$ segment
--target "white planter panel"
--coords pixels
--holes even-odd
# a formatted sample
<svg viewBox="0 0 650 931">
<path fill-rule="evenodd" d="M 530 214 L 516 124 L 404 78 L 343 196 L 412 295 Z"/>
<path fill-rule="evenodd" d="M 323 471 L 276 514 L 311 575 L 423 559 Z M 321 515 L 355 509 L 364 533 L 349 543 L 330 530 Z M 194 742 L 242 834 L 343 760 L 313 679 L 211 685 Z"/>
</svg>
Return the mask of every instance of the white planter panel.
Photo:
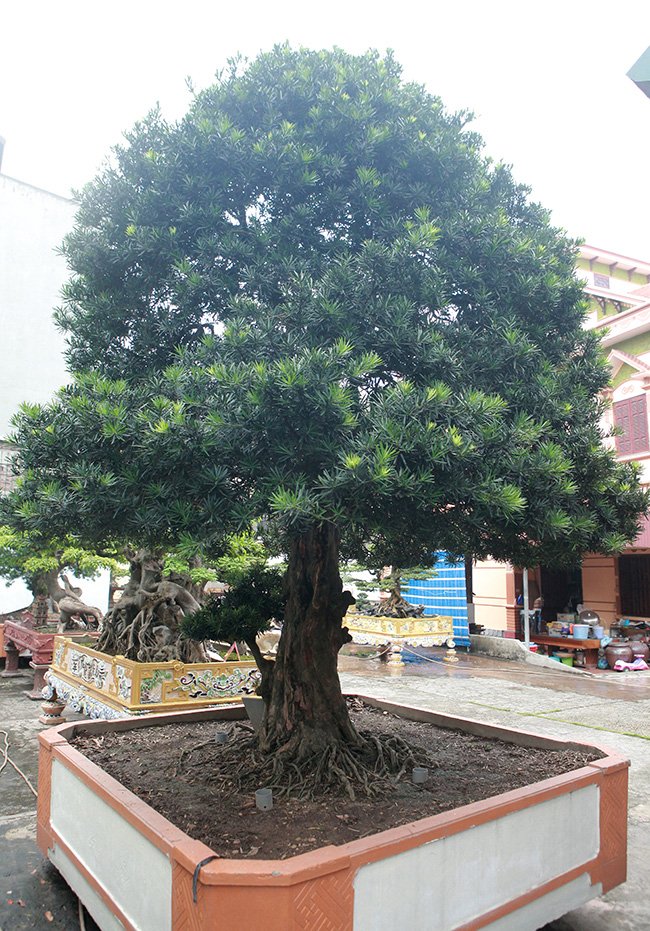
<svg viewBox="0 0 650 931">
<path fill-rule="evenodd" d="M 399 927 L 410 927 L 428 931 L 450 931 L 511 901 L 558 876 L 595 858 L 599 849 L 599 789 L 592 785 L 480 825 L 360 868 L 355 878 L 354 931 L 392 931 Z"/>
<path fill-rule="evenodd" d="M 486 926 L 482 931 L 536 931 L 548 923 L 602 894 L 602 888 L 600 883 L 592 887 L 589 874 L 586 873 L 571 882 L 538 898 L 519 909 Z"/>
<path fill-rule="evenodd" d="M 99 895 L 60 848 L 55 844 L 54 848 L 49 852 L 49 858 L 73 891 L 82 902 L 87 910 L 92 916 L 96 924 L 104 931 L 125 931 L 123 924 L 110 910 Z"/>
<path fill-rule="evenodd" d="M 100 885 L 118 905 L 134 927 L 143 931 L 171 931 L 171 898 L 172 870 L 169 858 L 142 835 L 68 769 L 55 759 L 52 766 L 51 826 Z"/>
</svg>

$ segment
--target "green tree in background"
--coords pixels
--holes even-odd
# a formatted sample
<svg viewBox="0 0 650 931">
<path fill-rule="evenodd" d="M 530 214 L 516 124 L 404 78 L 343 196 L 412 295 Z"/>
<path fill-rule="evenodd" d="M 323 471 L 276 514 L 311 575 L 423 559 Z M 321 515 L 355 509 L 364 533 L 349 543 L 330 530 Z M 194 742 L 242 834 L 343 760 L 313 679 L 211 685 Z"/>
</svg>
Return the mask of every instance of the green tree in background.
<svg viewBox="0 0 650 931">
<path fill-rule="evenodd" d="M 351 599 L 341 588 L 339 555 L 361 561 L 381 543 L 391 565 L 421 565 L 436 549 L 506 558 L 525 565 L 575 563 L 586 550 L 614 551 L 632 538 L 646 502 L 632 465 L 618 464 L 602 444 L 600 392 L 609 378 L 597 336 L 582 329 L 586 301 L 574 271 L 575 245 L 550 225 L 547 211 L 529 201 L 506 167 L 486 160 L 466 114 L 451 114 L 423 87 L 405 83 L 393 57 L 277 48 L 245 66 L 235 62 L 210 89 L 196 95 L 185 119 L 169 125 L 156 110 L 132 130 L 108 167 L 82 192 L 76 226 L 64 245 L 72 276 L 57 320 L 67 335 L 73 383 L 48 407 L 25 407 L 16 425 L 23 482 L 12 501 L 17 523 L 33 530 L 57 528 L 91 544 L 116 538 L 163 549 L 199 539 L 207 553 L 220 548 L 225 535 L 260 520 L 287 556 L 284 625 L 260 736 L 261 751 L 281 761 L 308 761 L 334 747 L 340 766 L 372 749 L 351 726 L 337 676 L 337 653 L 349 637 L 342 622 Z"/>
<path fill-rule="evenodd" d="M 103 613 L 95 607 L 86 605 L 81 598 L 81 590 L 72 585 L 65 574 L 70 571 L 80 578 L 94 579 L 102 568 L 118 571 L 119 563 L 111 556 L 101 556 L 80 546 L 77 542 L 63 537 L 45 542 L 7 526 L 0 526 L 0 577 L 9 582 L 22 580 L 30 591 L 33 599 L 50 599 L 53 610 L 60 613 L 62 627 L 69 623 L 69 619 L 72 614 L 80 615 L 100 621 Z"/>
</svg>

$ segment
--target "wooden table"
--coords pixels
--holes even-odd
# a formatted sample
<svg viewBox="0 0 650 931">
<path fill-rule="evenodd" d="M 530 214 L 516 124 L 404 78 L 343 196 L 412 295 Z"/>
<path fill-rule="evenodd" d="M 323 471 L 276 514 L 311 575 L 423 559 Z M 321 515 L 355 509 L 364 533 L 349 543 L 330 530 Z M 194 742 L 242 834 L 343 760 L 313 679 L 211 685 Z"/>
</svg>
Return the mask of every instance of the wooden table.
<svg viewBox="0 0 650 931">
<path fill-rule="evenodd" d="M 581 650 L 585 651 L 585 664 L 594 668 L 597 664 L 597 653 L 601 644 L 601 639 L 579 639 L 571 637 L 544 635 L 536 635 L 529 638 L 531 642 L 547 648 L 547 653 L 557 650 L 568 650 L 570 651 Z"/>
</svg>

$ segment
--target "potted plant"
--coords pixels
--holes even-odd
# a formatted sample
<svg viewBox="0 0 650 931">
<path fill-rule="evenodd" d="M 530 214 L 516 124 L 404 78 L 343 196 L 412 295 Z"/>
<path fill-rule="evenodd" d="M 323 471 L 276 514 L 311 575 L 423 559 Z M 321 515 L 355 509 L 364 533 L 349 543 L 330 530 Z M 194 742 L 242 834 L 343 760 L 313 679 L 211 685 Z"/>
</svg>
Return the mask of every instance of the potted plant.
<svg viewBox="0 0 650 931">
<path fill-rule="evenodd" d="M 382 549 L 387 566 L 423 565 L 437 549 L 512 560 L 519 565 L 576 563 L 584 551 L 614 552 L 634 537 L 648 500 L 631 465 L 617 462 L 601 443 L 599 391 L 610 377 L 596 335 L 582 331 L 583 293 L 574 271 L 574 248 L 508 173 L 482 156 L 480 139 L 424 89 L 404 82 L 394 57 L 276 48 L 246 66 L 235 60 L 213 87 L 196 96 L 186 117 L 172 126 L 154 112 L 135 128 L 109 168 L 83 190 L 75 228 L 62 247 L 73 273 L 58 318 L 68 338 L 72 382 L 51 405 L 25 407 L 16 422 L 17 462 L 23 481 L 7 499 L 8 520 L 46 532 L 60 527 L 86 541 L 135 540 L 144 547 L 197 546 L 209 559 L 229 532 L 251 526 L 287 557 L 282 635 L 265 688 L 268 695 L 257 744 L 260 778 L 272 772 L 289 786 L 314 779 L 324 755 L 337 757 L 328 774 L 339 789 L 355 791 L 360 764 L 375 766 L 389 779 L 401 770 L 410 752 L 386 753 L 386 742 L 370 743 L 353 728 L 337 675 L 337 652 L 351 639 L 343 620 L 353 599 L 340 583 L 339 562 Z M 124 630 L 147 641 L 158 627 L 146 613 L 129 620 Z M 159 877 L 185 866 L 171 857 L 167 832 Z"/>
<path fill-rule="evenodd" d="M 125 928 L 209 931 L 217 921 L 235 927 L 263 927 L 269 931 L 318 926 L 347 931 L 382 928 L 434 926 L 441 931 L 485 925 L 503 918 L 521 928 L 536 928 L 626 880 L 627 760 L 601 749 L 600 757 L 574 771 L 453 810 L 337 846 L 327 846 L 278 860 L 224 859 L 204 844 L 189 837 L 70 745 L 78 725 L 63 725 L 41 733 L 37 842 L 104 930 Z M 551 749 L 578 745 L 362 697 L 365 703 L 404 717 L 528 747 Z M 161 726 L 210 719 L 218 729 L 244 715 L 243 709 L 229 708 L 82 725 L 85 732 L 98 743 L 109 730 Z M 573 826 L 558 845 L 558 826 L 568 822 Z"/>
<path fill-rule="evenodd" d="M 205 620 L 214 602 L 211 598 L 202 607 L 199 579 L 203 580 L 206 572 L 193 573 L 194 580 L 186 573 L 164 574 L 165 559 L 148 551 L 126 548 L 130 569 L 129 579 L 119 599 L 106 615 L 97 645 L 80 645 L 70 638 L 55 638 L 52 662 L 46 675 L 47 687 L 42 721 L 54 723 L 52 709 L 67 704 L 93 718 L 116 718 L 164 710 L 177 710 L 240 701 L 243 694 L 254 693 L 262 678 L 257 664 L 251 656 L 223 661 L 222 656 L 204 645 L 204 641 L 221 641 L 228 632 L 230 643 L 238 634 L 243 641 L 248 628 L 209 626 Z M 241 572 L 250 560 L 246 553 L 234 561 Z M 231 539 L 228 546 L 246 550 L 244 541 Z M 253 636 L 251 651 L 257 654 L 263 669 L 263 659 Z M 252 544 L 256 555 L 260 547 Z"/>
</svg>

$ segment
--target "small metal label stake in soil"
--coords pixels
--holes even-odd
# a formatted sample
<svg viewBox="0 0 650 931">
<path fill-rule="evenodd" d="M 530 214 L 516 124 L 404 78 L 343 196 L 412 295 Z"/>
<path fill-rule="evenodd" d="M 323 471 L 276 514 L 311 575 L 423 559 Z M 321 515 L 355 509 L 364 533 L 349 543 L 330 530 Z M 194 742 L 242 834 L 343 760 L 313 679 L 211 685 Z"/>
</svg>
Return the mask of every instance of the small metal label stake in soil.
<svg viewBox="0 0 650 931">
<path fill-rule="evenodd" d="M 419 766 L 413 768 L 412 775 L 412 781 L 415 783 L 423 783 L 427 781 L 428 777 L 428 768 Z"/>
<path fill-rule="evenodd" d="M 264 788 L 256 790 L 255 795 L 256 805 L 259 810 L 271 810 L 273 805 L 272 793 L 272 789 L 268 788 Z"/>
</svg>

